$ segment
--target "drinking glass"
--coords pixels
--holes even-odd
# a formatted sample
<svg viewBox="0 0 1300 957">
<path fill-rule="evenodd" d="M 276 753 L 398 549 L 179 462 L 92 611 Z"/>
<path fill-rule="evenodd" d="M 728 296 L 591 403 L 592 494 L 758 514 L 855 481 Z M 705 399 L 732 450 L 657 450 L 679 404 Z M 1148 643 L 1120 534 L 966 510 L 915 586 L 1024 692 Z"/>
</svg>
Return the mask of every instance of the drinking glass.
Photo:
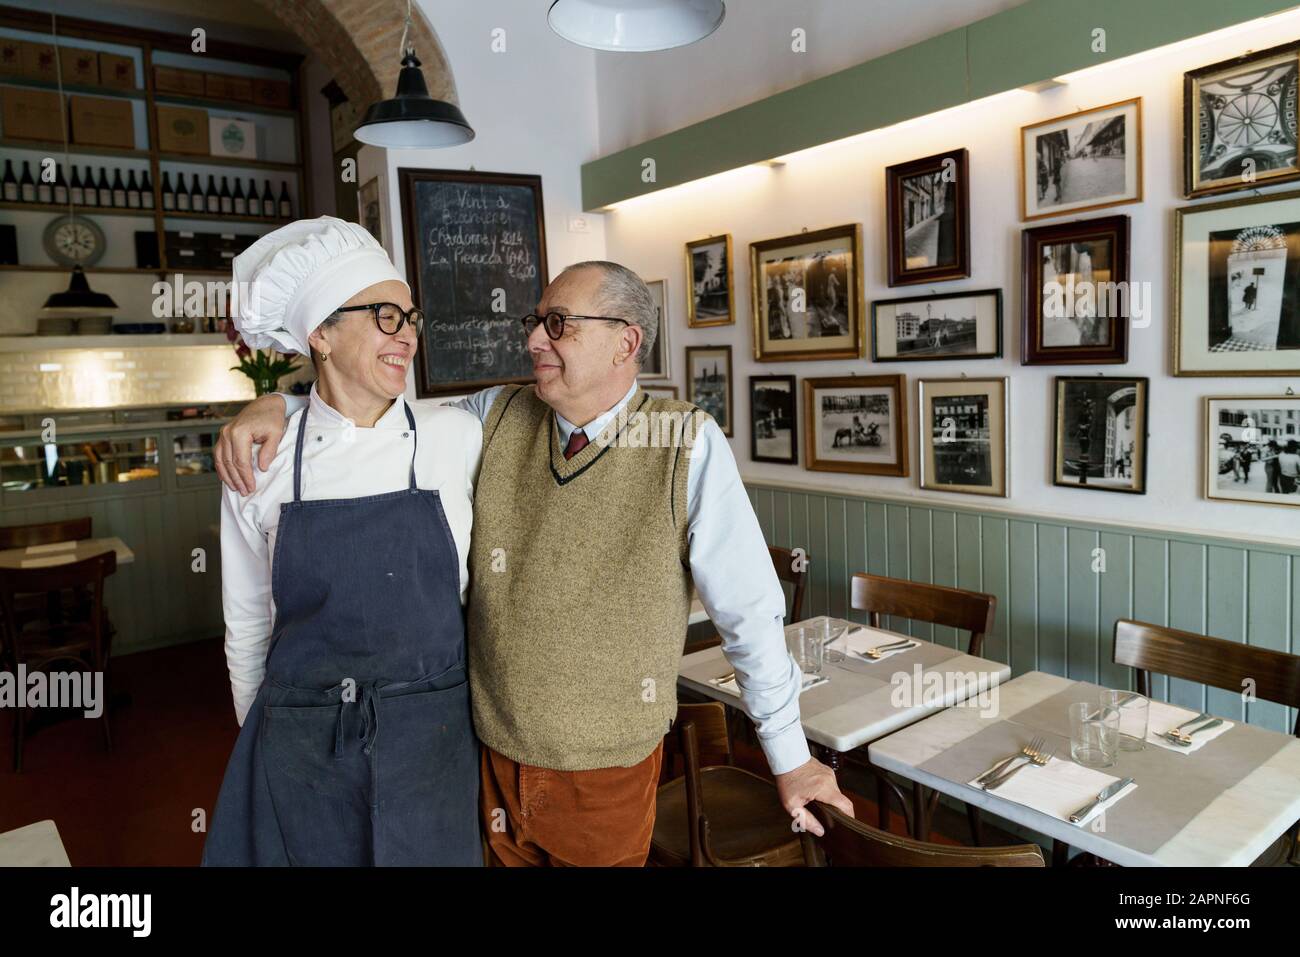
<svg viewBox="0 0 1300 957">
<path fill-rule="evenodd" d="M 815 628 L 823 643 L 825 660 L 833 664 L 843 662 L 845 657 L 843 650 L 829 646 L 832 639 L 838 634 L 841 628 L 827 615 L 811 627 Z"/>
<path fill-rule="evenodd" d="M 1072 759 L 1085 767 L 1102 768 L 1113 766 L 1117 757 L 1119 733 L 1119 713 L 1117 709 L 1103 706 L 1099 707 L 1091 702 L 1076 702 L 1068 707 Z"/>
<path fill-rule="evenodd" d="M 1117 709 L 1119 717 L 1119 749 L 1129 751 L 1144 751 L 1148 727 L 1149 699 L 1135 692 L 1107 689 L 1103 689 L 1100 696 L 1101 707 Z"/>
<path fill-rule="evenodd" d="M 824 639 L 815 626 L 797 626 L 787 631 L 787 644 L 803 674 L 820 674 L 823 666 Z"/>
</svg>

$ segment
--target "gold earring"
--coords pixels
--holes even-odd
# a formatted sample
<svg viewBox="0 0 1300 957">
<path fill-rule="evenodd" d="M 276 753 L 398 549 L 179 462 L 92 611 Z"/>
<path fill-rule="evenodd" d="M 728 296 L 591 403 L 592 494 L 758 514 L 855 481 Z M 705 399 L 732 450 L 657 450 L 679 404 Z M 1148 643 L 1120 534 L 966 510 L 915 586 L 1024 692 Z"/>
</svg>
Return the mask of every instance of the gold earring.
<svg viewBox="0 0 1300 957">
<path fill-rule="evenodd" d="M 328 353 L 321 353 L 321 361 L 328 361 L 329 355 Z"/>
</svg>

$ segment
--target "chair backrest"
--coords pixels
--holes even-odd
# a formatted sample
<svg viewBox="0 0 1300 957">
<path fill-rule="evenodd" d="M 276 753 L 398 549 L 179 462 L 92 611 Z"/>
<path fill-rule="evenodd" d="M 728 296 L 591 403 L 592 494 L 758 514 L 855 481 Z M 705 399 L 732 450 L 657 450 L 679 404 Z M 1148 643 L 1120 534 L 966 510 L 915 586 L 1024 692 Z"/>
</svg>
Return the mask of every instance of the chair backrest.
<svg viewBox="0 0 1300 957">
<path fill-rule="evenodd" d="M 891 615 L 971 632 L 966 653 L 979 656 L 985 636 L 992 628 L 997 604 L 996 596 L 966 590 L 860 573 L 852 577 L 851 608 L 868 611 L 870 626 L 879 628 L 880 615 Z"/>
<path fill-rule="evenodd" d="M 890 833 L 849 817 L 828 805 L 816 802 L 807 806 L 826 832 L 820 839 L 807 830 L 801 835 L 806 865 L 811 866 L 948 867 L 1044 867 L 1045 863 L 1041 849 L 1033 844 L 998 847 L 974 847 L 939 845 L 920 841 Z"/>
<path fill-rule="evenodd" d="M 102 667 L 108 655 L 104 625 L 103 602 L 104 579 L 116 570 L 116 552 L 109 550 L 81 561 L 43 567 L 14 569 L 0 568 L 0 621 L 4 626 L 0 641 L 8 650 L 8 656 L 15 662 L 22 659 L 21 630 L 16 612 L 16 595 L 41 592 L 60 592 L 66 589 L 86 589 L 91 600 L 87 609 L 85 623 L 90 629 L 91 645 L 98 667 Z"/>
<path fill-rule="evenodd" d="M 92 538 L 92 520 L 89 516 L 55 522 L 15 526 L 0 527 L 0 550 Z"/>
<path fill-rule="evenodd" d="M 702 776 L 702 767 L 731 764 L 731 752 L 726 720 L 726 707 L 718 701 L 698 704 L 679 704 L 673 731 L 666 735 L 663 760 L 665 764 L 679 757 L 684 761 L 684 781 L 691 867 L 705 867 L 712 855 L 708 853 L 705 845 L 707 829 L 704 818 Z"/>
<path fill-rule="evenodd" d="M 1237 692 L 1243 689 L 1247 680 L 1253 681 L 1255 697 L 1300 709 L 1300 656 L 1138 621 L 1121 619 L 1115 625 L 1113 651 L 1114 662 L 1137 670 L 1137 691 L 1144 695 L 1150 695 L 1150 672 L 1155 672 Z M 1300 738 L 1300 719 L 1298 715 L 1293 733 Z"/>
<path fill-rule="evenodd" d="M 792 550 L 769 545 L 769 552 L 776 572 L 779 579 L 792 585 L 793 589 L 789 615 L 787 622 L 796 622 L 802 620 L 802 607 L 807 578 L 808 557 L 806 552 L 800 556 L 798 562 Z"/>
</svg>

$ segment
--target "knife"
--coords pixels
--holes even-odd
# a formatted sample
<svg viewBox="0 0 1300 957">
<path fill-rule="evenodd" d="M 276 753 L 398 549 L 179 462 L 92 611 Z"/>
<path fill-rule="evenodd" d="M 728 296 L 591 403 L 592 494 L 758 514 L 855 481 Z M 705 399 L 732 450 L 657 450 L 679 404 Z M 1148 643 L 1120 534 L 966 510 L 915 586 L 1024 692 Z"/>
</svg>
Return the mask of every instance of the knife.
<svg viewBox="0 0 1300 957">
<path fill-rule="evenodd" d="M 1100 792 L 1095 799 L 1069 815 L 1069 821 L 1073 823 L 1080 823 L 1097 805 L 1114 796 L 1134 781 L 1133 777 L 1127 777 L 1110 784 Z"/>
</svg>

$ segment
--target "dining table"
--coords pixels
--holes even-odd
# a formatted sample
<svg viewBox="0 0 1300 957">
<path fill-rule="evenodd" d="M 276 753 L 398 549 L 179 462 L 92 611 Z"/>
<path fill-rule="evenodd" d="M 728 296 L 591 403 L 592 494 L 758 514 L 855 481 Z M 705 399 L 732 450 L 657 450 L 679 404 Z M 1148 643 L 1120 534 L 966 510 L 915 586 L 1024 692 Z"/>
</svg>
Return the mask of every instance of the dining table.
<svg viewBox="0 0 1300 957">
<path fill-rule="evenodd" d="M 101 537 L 0 550 L 0 568 L 17 569 L 48 567 L 79 562 L 109 551 L 115 552 L 117 565 L 133 563 L 135 553 L 118 537 Z"/>
<path fill-rule="evenodd" d="M 46 819 L 0 834 L 0 867 L 70 867 L 70 862 L 54 821 Z"/>
<path fill-rule="evenodd" d="M 805 688 L 800 697 L 801 722 L 806 738 L 818 748 L 825 763 L 838 772 L 845 754 L 948 708 L 977 711 L 999 684 L 1010 676 L 1009 665 L 965 653 L 962 649 L 886 630 L 871 628 L 842 618 L 829 617 L 832 636 L 850 628 L 849 636 L 831 645 L 834 649 L 850 638 L 855 647 L 871 648 L 908 638 L 912 646 L 874 662 L 850 651 L 841 662 L 824 661 L 821 674 L 827 680 Z M 714 681 L 732 670 L 718 645 L 682 657 L 678 685 L 743 712 L 744 708 L 737 692 Z M 910 820 L 914 830 L 926 830 L 918 787 L 912 797 Z M 787 637 L 798 626 L 820 626 L 829 616 L 817 616 L 786 626 Z M 895 785 L 887 783 L 907 812 L 909 801 Z"/>
<path fill-rule="evenodd" d="M 1063 863 L 1071 845 L 1115 864 L 1130 866 L 1243 866 L 1257 859 L 1300 818 L 1300 738 L 1228 717 L 1194 747 L 1178 745 L 1162 735 L 1176 725 L 1158 727 L 1153 713 L 1158 707 L 1167 724 L 1171 706 L 1151 700 L 1150 731 L 1140 750 L 1116 749 L 1112 766 L 1087 770 L 1072 759 L 1069 706 L 1079 701 L 1097 707 L 1103 689 L 1098 685 L 1032 670 L 1000 685 L 995 715 L 964 708 L 946 709 L 872 742 L 867 749 L 873 765 L 1054 839 L 1054 863 Z M 1060 790 L 1092 772 L 1085 780 L 1133 781 L 1076 824 L 1058 810 L 1079 798 L 1077 792 Z M 1042 742 L 1040 754 L 1052 753 L 1056 765 L 1022 761 L 1015 777 L 987 790 L 971 782 L 1036 739 Z M 1188 732 L 1199 733 L 1197 724 L 1189 724 Z M 1049 809 L 1055 792 L 1057 812 Z M 1031 791 L 1038 799 L 1024 803 Z M 1198 718 L 1189 708 L 1185 717 Z M 1203 725 L 1211 728 L 1213 715 Z"/>
</svg>

